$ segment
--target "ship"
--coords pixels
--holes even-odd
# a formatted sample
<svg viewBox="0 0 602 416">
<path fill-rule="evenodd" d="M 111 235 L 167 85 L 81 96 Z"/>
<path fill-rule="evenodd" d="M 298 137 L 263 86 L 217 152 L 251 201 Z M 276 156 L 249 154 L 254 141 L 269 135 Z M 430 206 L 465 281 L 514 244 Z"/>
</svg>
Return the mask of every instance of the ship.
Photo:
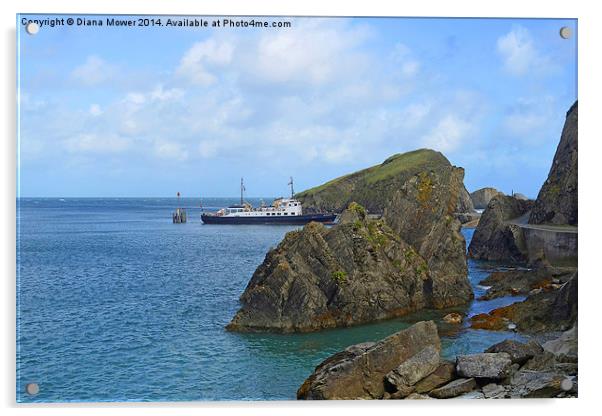
<svg viewBox="0 0 602 416">
<path fill-rule="evenodd" d="M 259 207 L 254 207 L 250 204 L 244 201 L 244 194 L 245 188 L 243 178 L 241 178 L 240 197 L 240 203 L 221 209 L 214 213 L 201 213 L 201 219 L 204 224 L 272 224 L 295 225 L 302 225 L 313 221 L 328 224 L 334 223 L 336 219 L 336 214 L 330 213 L 322 213 L 304 214 L 301 201 L 297 200 L 294 196 L 293 180 L 291 176 L 289 184 L 291 188 L 291 198 L 276 198 L 269 207 L 263 204 Z"/>
</svg>

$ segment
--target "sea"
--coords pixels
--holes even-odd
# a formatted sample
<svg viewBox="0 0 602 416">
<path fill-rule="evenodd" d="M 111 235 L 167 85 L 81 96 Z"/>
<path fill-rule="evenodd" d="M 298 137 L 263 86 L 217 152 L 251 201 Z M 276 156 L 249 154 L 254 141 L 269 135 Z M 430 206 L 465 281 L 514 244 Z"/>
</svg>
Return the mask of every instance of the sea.
<svg viewBox="0 0 602 416">
<path fill-rule="evenodd" d="M 279 225 L 203 225 L 200 219 L 201 210 L 212 211 L 237 202 L 236 198 L 177 199 L 173 198 L 18 198 L 17 203 L 17 295 L 16 398 L 18 402 L 131 402 L 250 400 L 294 400 L 299 387 L 321 361 L 352 344 L 381 339 L 422 320 L 435 319 L 442 339 L 443 357 L 452 358 L 458 354 L 481 352 L 488 346 L 508 338 L 524 340 L 523 336 L 511 331 L 484 331 L 443 323 L 442 317 L 453 310 L 470 316 L 522 300 L 518 297 L 472 302 L 466 306 L 439 311 L 421 311 L 404 317 L 373 324 L 306 334 L 234 333 L 224 329 L 239 307 L 239 299 L 253 273 L 270 249 L 277 246 L 286 233 L 299 227 Z M 469 260 L 469 277 L 477 298 L 487 290 L 478 283 L 494 270 L 507 270 L 513 266 Z M 188 223 L 173 225 L 171 215 L 178 205 L 187 209 Z M 40 387 L 37 395 L 26 394 L 26 385 L 35 383 Z M 474 230 L 463 229 L 468 246 Z M 254 205 L 259 205 L 260 199 L 248 199 Z"/>
</svg>

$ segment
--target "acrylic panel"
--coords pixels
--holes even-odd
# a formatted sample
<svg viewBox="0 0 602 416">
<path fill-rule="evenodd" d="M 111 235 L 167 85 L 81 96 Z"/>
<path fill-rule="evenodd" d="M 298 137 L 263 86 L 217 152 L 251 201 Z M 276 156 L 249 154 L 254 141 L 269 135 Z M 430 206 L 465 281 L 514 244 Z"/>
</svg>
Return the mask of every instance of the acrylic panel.
<svg viewBox="0 0 602 416">
<path fill-rule="evenodd" d="M 18 154 L 17 191 L 17 402 L 66 402 L 363 399 L 577 397 L 577 19 L 334 17 L 59 15 L 17 15 Z"/>
</svg>

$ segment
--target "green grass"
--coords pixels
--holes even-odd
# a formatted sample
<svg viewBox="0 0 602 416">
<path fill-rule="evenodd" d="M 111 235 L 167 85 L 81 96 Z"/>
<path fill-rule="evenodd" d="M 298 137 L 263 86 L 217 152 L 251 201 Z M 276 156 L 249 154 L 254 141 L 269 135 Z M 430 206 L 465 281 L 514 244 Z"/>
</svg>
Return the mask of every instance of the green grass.
<svg viewBox="0 0 602 416">
<path fill-rule="evenodd" d="M 347 274 L 345 271 L 339 270 L 337 271 L 332 272 L 331 277 L 331 278 L 339 284 L 346 282 L 347 278 Z"/>
<path fill-rule="evenodd" d="M 327 182 L 321 185 L 302 192 L 297 195 L 299 197 L 306 197 L 328 189 L 331 193 L 335 187 L 345 187 L 347 182 L 362 181 L 367 185 L 371 185 L 397 175 L 418 170 L 422 170 L 450 163 L 441 153 L 428 149 L 420 149 L 402 154 L 397 154 L 390 157 L 381 164 L 340 177 Z"/>
</svg>

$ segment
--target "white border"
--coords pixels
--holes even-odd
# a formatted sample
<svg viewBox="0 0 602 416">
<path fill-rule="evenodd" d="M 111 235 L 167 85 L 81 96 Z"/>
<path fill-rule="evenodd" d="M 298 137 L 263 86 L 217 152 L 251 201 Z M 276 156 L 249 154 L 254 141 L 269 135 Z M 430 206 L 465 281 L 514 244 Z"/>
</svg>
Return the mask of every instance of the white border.
<svg viewBox="0 0 602 416">
<path fill-rule="evenodd" d="M 341 1 L 308 0 L 285 3 L 277 0 L 256 2 L 245 1 L 159 0 L 93 0 L 78 2 L 63 0 L 22 0 L 18 2 L 2 1 L 3 54 L 2 75 L 4 96 L 0 103 L 4 132 L 1 169 L 2 193 L 1 255 L 3 270 L 2 352 L 3 366 L 0 389 L 4 414 L 97 415 L 111 413 L 147 415 L 215 413 L 237 415 L 242 412 L 260 415 L 298 415 L 310 413 L 330 414 L 341 411 L 351 414 L 364 414 L 368 411 L 431 414 L 455 412 L 493 415 L 527 411 L 543 414 L 575 414 L 594 409 L 598 403 L 600 378 L 599 333 L 601 329 L 598 306 L 602 295 L 600 288 L 599 239 L 600 222 L 598 213 L 602 207 L 598 182 L 602 152 L 600 128 L 600 109 L 602 69 L 600 55 L 602 35 L 601 15 L 595 8 L 595 2 L 509 0 L 490 2 L 472 0 L 400 2 L 396 3 L 378 0 L 362 1 L 349 0 Z M 311 403 L 277 402 L 246 403 L 242 402 L 72 405 L 16 405 L 15 400 L 15 271 L 16 115 L 15 15 L 19 13 L 80 13 L 248 15 L 423 16 L 522 17 L 558 17 L 579 19 L 579 68 L 580 134 L 579 181 L 581 290 L 580 295 L 580 345 L 579 400 L 434 401 L 415 403 L 371 403 L 365 402 Z"/>
</svg>

